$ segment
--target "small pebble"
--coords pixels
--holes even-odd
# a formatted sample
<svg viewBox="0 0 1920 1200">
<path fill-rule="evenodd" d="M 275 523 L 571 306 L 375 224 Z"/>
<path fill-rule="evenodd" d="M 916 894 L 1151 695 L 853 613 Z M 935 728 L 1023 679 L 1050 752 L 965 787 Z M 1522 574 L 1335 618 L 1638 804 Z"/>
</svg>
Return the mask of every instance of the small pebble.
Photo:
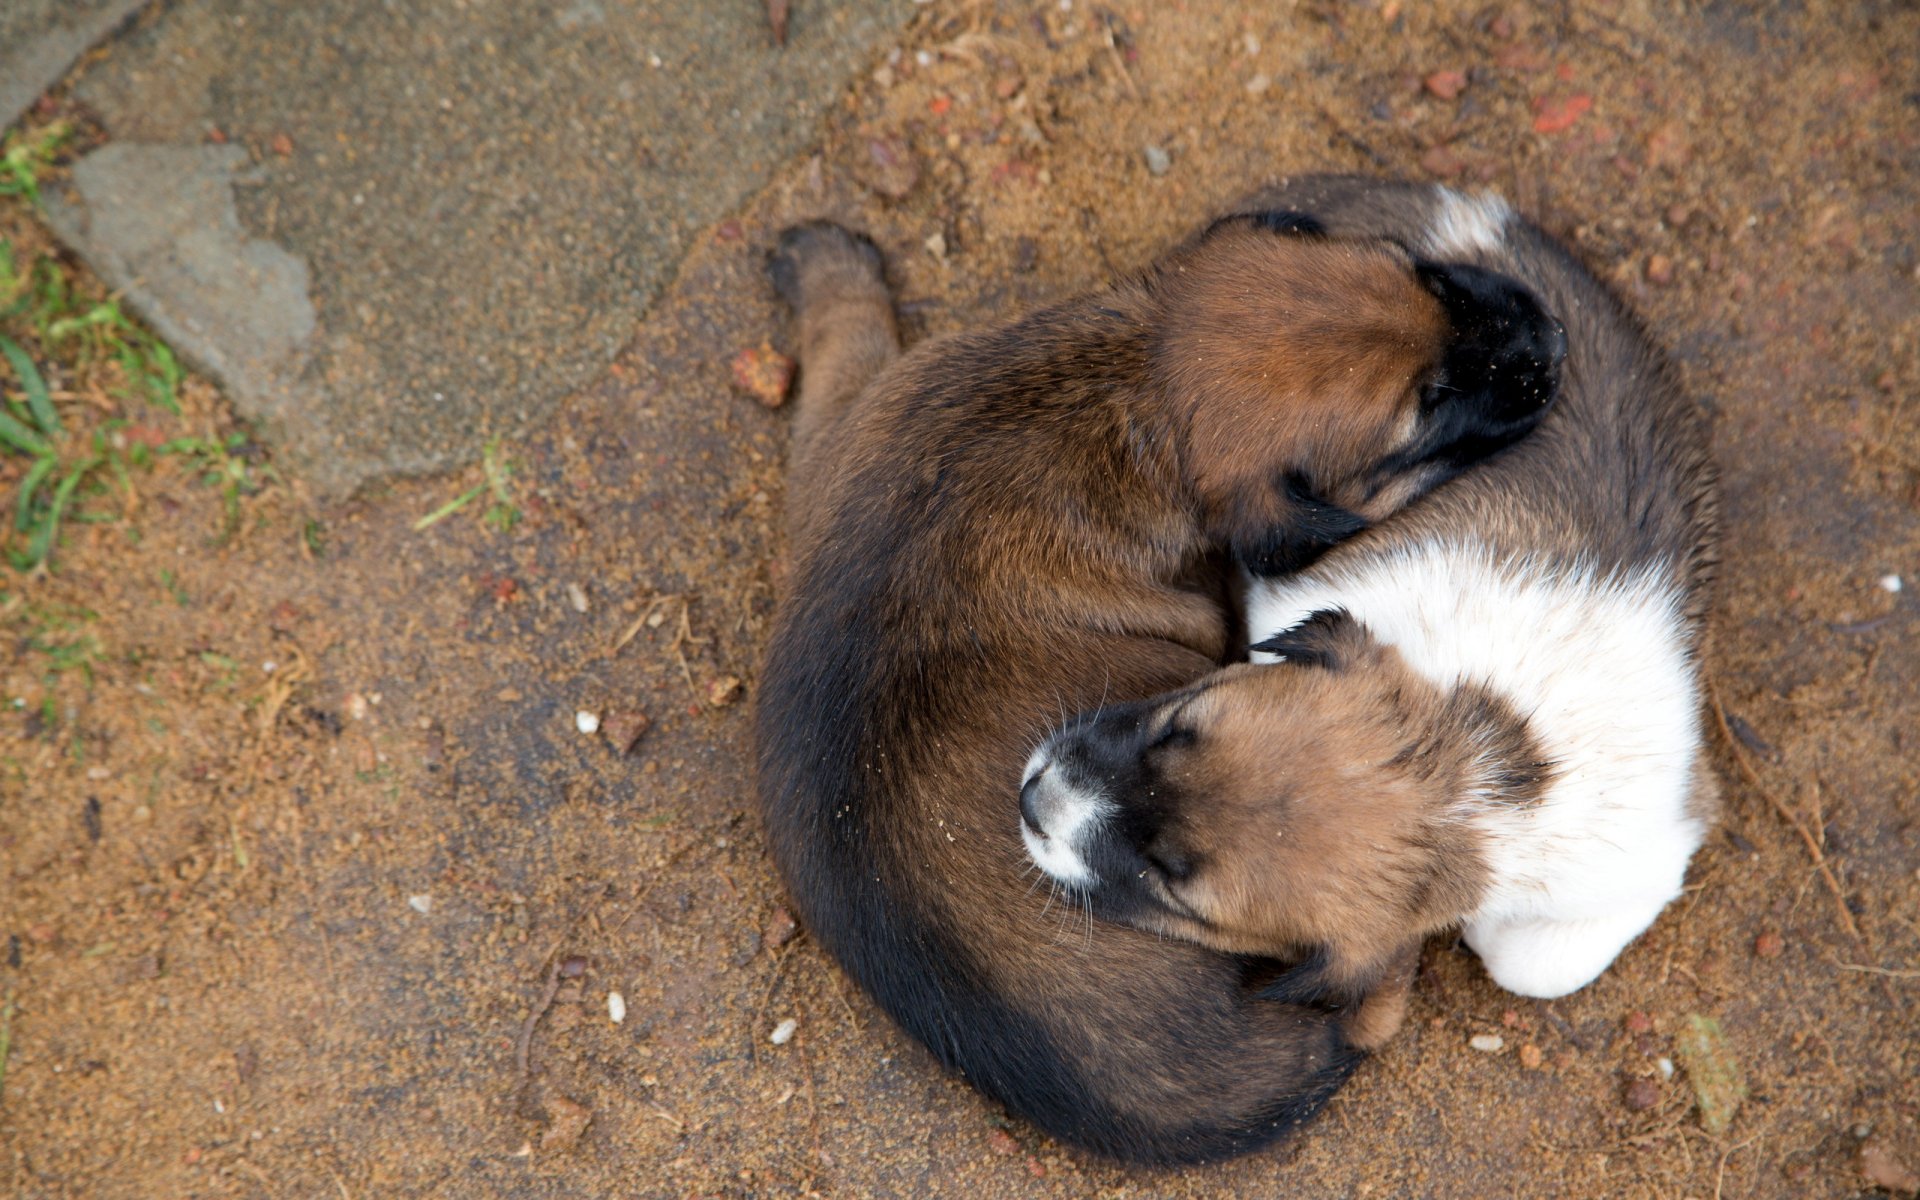
<svg viewBox="0 0 1920 1200">
<path fill-rule="evenodd" d="M 549 1125 L 542 1135 L 539 1148 L 544 1152 L 562 1152 L 573 1149 L 591 1121 L 591 1111 L 581 1104 L 563 1097 L 557 1097 L 547 1102 Z"/>
<path fill-rule="evenodd" d="M 770 1042 L 775 1045 L 783 1045 L 790 1041 L 798 1027 L 797 1019 L 789 1018 L 782 1021 L 774 1028 L 769 1036 Z"/>
<path fill-rule="evenodd" d="M 598 732 L 601 723 L 598 714 L 584 710 L 576 711 L 575 719 L 576 729 L 583 734 L 592 734 Z"/>
<path fill-rule="evenodd" d="M 430 894 L 416 894 L 408 897 L 407 904 L 417 912 L 424 915 L 430 913 L 432 908 L 432 898 Z"/>
<path fill-rule="evenodd" d="M 560 963 L 559 974 L 564 978 L 572 979 L 581 977 L 586 972 L 588 965 L 587 959 L 581 956 L 571 956 Z"/>
<path fill-rule="evenodd" d="M 1424 78 L 1423 85 L 1428 92 L 1438 98 L 1446 100 L 1454 100 L 1465 90 L 1468 82 L 1465 74 L 1457 70 L 1443 70 L 1431 73 Z"/>
<path fill-rule="evenodd" d="M 1894 574 L 1888 574 L 1878 579 L 1878 586 L 1883 590 L 1891 594 L 1896 594 L 1902 592 L 1904 584 L 1901 576 Z"/>
<path fill-rule="evenodd" d="M 348 696 L 345 707 L 350 718 L 356 720 L 364 719 L 368 714 L 369 706 L 365 697 L 358 693 L 353 693 Z"/>
<path fill-rule="evenodd" d="M 794 361 L 763 342 L 760 347 L 744 349 L 737 353 L 731 363 L 731 374 L 735 387 L 752 396 L 767 408 L 777 408 L 785 402 L 795 367 Z"/>
<path fill-rule="evenodd" d="M 763 937 L 768 946 L 775 949 L 783 947 L 797 936 L 799 929 L 797 921 L 793 914 L 784 907 L 776 907 L 768 920 Z"/>
<path fill-rule="evenodd" d="M 1675 1073 L 1675 1065 L 1671 1058 L 1661 1057 L 1656 1060 L 1655 1066 L 1663 1081 L 1672 1079 Z"/>
<path fill-rule="evenodd" d="M 740 680 L 733 676 L 726 676 L 712 682 L 708 689 L 708 701 L 712 707 L 723 707 L 733 702 L 739 695 L 742 685 Z"/>
<path fill-rule="evenodd" d="M 1652 1109 L 1660 1103 L 1661 1091 L 1659 1084 L 1652 1079 L 1640 1078 L 1629 1082 L 1622 1101 L 1629 1110 L 1638 1112 Z"/>
<path fill-rule="evenodd" d="M 1543 1054 L 1539 1047 L 1532 1043 L 1526 1043 L 1521 1046 L 1518 1053 L 1522 1065 L 1529 1070 L 1538 1070 L 1543 1064 Z"/>
<path fill-rule="evenodd" d="M 624 1023 L 627 1013 L 627 1007 L 623 995 L 616 991 L 610 991 L 607 997 L 607 1007 L 610 1020 L 616 1024 Z"/>
<path fill-rule="evenodd" d="M 1669 255 L 1656 253 L 1649 257 L 1646 267 L 1646 276 L 1649 282 L 1662 285 L 1670 283 L 1674 276 L 1674 261 Z"/>
<path fill-rule="evenodd" d="M 1629 1033 L 1640 1034 L 1650 1032 L 1653 1028 L 1652 1018 L 1645 1012 L 1636 1010 L 1628 1014 L 1625 1019 L 1625 1027 Z"/>
<path fill-rule="evenodd" d="M 1486 1053 L 1496 1053 L 1502 1051 L 1505 1045 L 1503 1036 L 1496 1034 L 1480 1034 L 1470 1037 L 1469 1046 L 1474 1050 Z"/>
<path fill-rule="evenodd" d="M 1756 937 L 1753 947 L 1754 953 L 1759 957 L 1769 959 L 1779 957 L 1784 949 L 1784 940 L 1778 932 L 1766 931 Z"/>
<path fill-rule="evenodd" d="M 568 582 L 566 586 L 566 593 L 571 607 L 578 613 L 584 614 L 588 612 L 590 606 L 586 592 L 576 583 Z"/>
<path fill-rule="evenodd" d="M 915 52 L 914 59 L 917 65 L 924 68 L 932 66 L 935 61 L 935 56 L 932 52 L 923 49 Z"/>
<path fill-rule="evenodd" d="M 1245 90 L 1249 95 L 1256 96 L 1264 95 L 1270 88 L 1273 82 L 1270 75 L 1263 73 L 1258 73 L 1251 77 L 1245 85 Z"/>
<path fill-rule="evenodd" d="M 645 713 L 635 710 L 611 710 L 602 719 L 600 730 L 615 752 L 622 755 L 629 754 L 650 726 L 650 719 Z"/>
<path fill-rule="evenodd" d="M 1162 147 L 1150 144 L 1144 147 L 1143 153 L 1146 164 L 1151 174 L 1157 177 L 1166 175 L 1171 168 L 1172 162 L 1170 154 Z"/>
</svg>

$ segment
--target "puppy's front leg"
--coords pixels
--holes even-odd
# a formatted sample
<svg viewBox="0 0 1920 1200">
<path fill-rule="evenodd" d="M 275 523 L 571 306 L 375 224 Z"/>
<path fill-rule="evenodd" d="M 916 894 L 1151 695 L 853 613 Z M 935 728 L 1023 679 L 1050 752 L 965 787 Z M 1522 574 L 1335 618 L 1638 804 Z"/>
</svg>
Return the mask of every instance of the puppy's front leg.
<svg viewBox="0 0 1920 1200">
<path fill-rule="evenodd" d="M 1331 1003 L 1345 1010 L 1341 1019 L 1345 1038 L 1356 1048 L 1371 1051 L 1386 1043 L 1403 1024 L 1419 958 L 1420 940 L 1376 952 L 1341 952 L 1322 946 L 1308 959 L 1262 990 L 1263 998 L 1289 1003 Z"/>
</svg>

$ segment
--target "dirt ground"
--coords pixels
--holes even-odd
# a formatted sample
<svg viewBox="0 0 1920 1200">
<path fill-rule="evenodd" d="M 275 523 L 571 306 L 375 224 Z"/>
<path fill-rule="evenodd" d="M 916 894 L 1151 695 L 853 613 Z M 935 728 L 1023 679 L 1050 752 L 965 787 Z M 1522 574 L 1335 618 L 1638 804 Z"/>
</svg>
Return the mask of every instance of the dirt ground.
<svg viewBox="0 0 1920 1200">
<path fill-rule="evenodd" d="M 484 474 L 394 483 L 325 507 L 285 477 L 246 497 L 228 538 L 221 494 L 176 460 L 133 475 L 132 496 L 69 528 L 50 573 L 0 574 L 0 1190 L 17 1197 L 764 1196 L 1842 1197 L 1920 1185 L 1920 409 L 1920 14 L 1912 3 L 1519 5 L 1380 3 L 978 4 L 934 2 L 768 192 L 708 233 L 622 358 L 539 436 L 501 447 L 516 524 L 485 524 L 489 495 L 422 531 L 412 527 Z M 998 318 L 1139 264 L 1253 182 L 1308 169 L 1372 170 L 1498 188 L 1570 242 L 1644 314 L 1714 418 L 1728 530 L 1711 668 L 1733 740 L 1718 749 L 1727 814 L 1695 862 L 1688 894 L 1593 987 L 1549 1005 L 1500 994 L 1449 939 L 1429 945 L 1410 1025 L 1290 1147 L 1184 1173 L 1126 1171 L 1064 1151 L 941 1074 L 786 920 L 751 807 L 745 739 L 761 637 L 780 577 L 783 417 L 729 386 L 731 356 L 785 334 L 760 258 L 784 222 L 829 213 L 874 233 L 916 336 Z M 210 390 L 190 384 L 184 418 L 115 406 L 153 437 L 230 428 Z M 1695 1089 L 1730 1059 L 1745 1091 L 1725 1130 L 1707 1129 Z M 1681 1054 L 1693 1017 L 1719 1021 L 1723 1059 Z M 626 756 L 606 736 L 636 712 L 652 722 Z M 17 203 L 0 234 L 37 236 Z M 0 456 L 0 488 L 12 493 L 22 460 Z"/>
</svg>

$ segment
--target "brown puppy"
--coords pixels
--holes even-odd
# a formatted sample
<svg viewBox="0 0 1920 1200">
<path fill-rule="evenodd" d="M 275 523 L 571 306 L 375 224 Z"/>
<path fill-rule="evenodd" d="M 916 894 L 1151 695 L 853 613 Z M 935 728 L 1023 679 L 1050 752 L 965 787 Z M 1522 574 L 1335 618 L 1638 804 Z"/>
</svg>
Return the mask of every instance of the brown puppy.
<svg viewBox="0 0 1920 1200">
<path fill-rule="evenodd" d="M 1029 765 L 1021 800 L 1030 853 L 1058 879 L 1082 889 L 1097 914 L 1237 953 L 1314 955 L 1276 996 L 1322 995 L 1359 1003 L 1349 1036 L 1376 1045 L 1400 1023 L 1412 960 L 1424 935 L 1458 925 L 1499 985 L 1528 996 L 1556 997 L 1589 983 L 1679 892 L 1688 859 L 1706 831 L 1715 791 L 1701 759 L 1699 656 L 1716 527 L 1713 482 L 1702 418 L 1631 317 L 1560 248 L 1495 198 L 1361 180 L 1307 180 L 1278 194 L 1350 236 L 1390 236 L 1440 257 L 1462 257 L 1523 279 L 1568 318 L 1569 353 L 1564 394 L 1533 437 L 1387 523 L 1340 546 L 1298 575 L 1255 582 L 1248 595 L 1248 628 L 1280 666 L 1232 666 L 1178 693 L 1089 715 L 1049 741 Z"/>
<path fill-rule="evenodd" d="M 887 295 L 873 248 L 828 225 L 790 230 L 772 262 L 776 284 L 798 314 L 802 377 L 793 453 L 791 572 L 757 692 L 757 784 L 772 851 L 809 929 L 907 1030 L 988 1094 L 1067 1142 L 1135 1161 L 1199 1161 L 1257 1147 L 1306 1119 L 1343 1079 L 1357 1058 L 1325 1011 L 1261 1000 L 1243 961 L 1049 909 L 1010 826 L 1008 794 L 1028 753 L 1064 710 L 1149 695 L 1210 671 L 1231 648 L 1220 549 L 1269 566 L 1294 566 L 1531 428 L 1550 395 L 1560 352 L 1558 328 L 1524 290 L 1487 272 L 1430 267 L 1388 241 L 1331 242 L 1288 213 L 1227 220 L 1140 276 L 1001 327 L 938 341 L 897 362 Z"/>
</svg>

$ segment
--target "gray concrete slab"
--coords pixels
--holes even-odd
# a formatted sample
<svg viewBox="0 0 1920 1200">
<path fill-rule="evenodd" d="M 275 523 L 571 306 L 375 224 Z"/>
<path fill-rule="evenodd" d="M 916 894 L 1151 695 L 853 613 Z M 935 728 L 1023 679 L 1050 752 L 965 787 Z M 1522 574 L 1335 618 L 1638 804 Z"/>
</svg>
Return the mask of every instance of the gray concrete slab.
<svg viewBox="0 0 1920 1200">
<path fill-rule="evenodd" d="M 234 145 L 187 146 L 110 143 L 75 164 L 69 196 L 48 195 L 48 220 L 66 241 L 89 247 L 102 273 L 119 282 L 129 304 L 147 315 L 159 334 L 225 380 L 234 394 L 253 397 L 266 417 L 286 427 L 331 416 L 304 375 L 316 326 L 306 263 L 271 242 L 247 236 L 238 219 L 232 194 L 236 173 L 247 170 L 247 151 Z"/>
<path fill-rule="evenodd" d="M 239 410 L 263 421 L 305 480 L 336 495 L 384 473 L 433 470 L 470 458 L 489 433 L 515 434 L 546 419 L 556 401 L 610 361 L 677 266 L 693 234 L 737 206 L 812 135 L 821 112 L 913 8 L 909 0 L 860 0 L 795 6 L 785 49 L 774 46 L 758 0 L 689 5 L 655 0 L 471 0 L 432 7 L 363 0 L 292 6 L 268 0 L 212 0 L 176 6 L 119 40 L 76 86 L 116 142 L 184 148 L 222 140 L 255 168 L 233 176 L 239 158 L 174 157 L 184 179 L 125 187 L 128 158 L 98 162 L 113 146 L 81 163 L 60 218 L 63 234 L 144 313 L 227 385 Z M 259 329 L 261 307 L 287 315 L 292 299 L 256 297 L 186 266 L 192 254 L 262 256 L 249 238 L 268 242 L 305 267 L 315 329 L 296 350 L 274 316 L 276 367 L 261 370 L 255 349 L 230 343 Z M 187 192 L 207 241 L 171 254 L 152 239 Z M 230 172 L 234 226 L 205 191 L 215 169 Z M 158 254 L 181 270 L 146 271 L 142 254 Z"/>
<path fill-rule="evenodd" d="M 8 0 L 0 6 L 0 130 L 12 125 L 43 92 L 59 80 L 80 55 L 145 4 L 147 0 Z"/>
</svg>

